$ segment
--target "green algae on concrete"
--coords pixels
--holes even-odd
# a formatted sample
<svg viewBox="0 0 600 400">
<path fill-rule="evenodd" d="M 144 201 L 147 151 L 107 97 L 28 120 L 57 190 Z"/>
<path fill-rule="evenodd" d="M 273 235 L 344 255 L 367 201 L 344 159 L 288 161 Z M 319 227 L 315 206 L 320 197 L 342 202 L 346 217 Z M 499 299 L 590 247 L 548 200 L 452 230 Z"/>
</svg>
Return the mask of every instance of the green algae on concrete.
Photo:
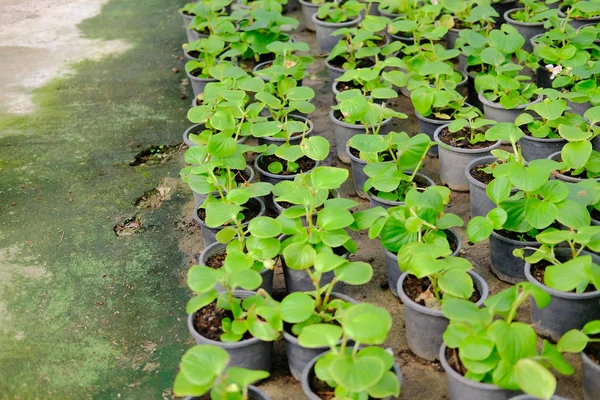
<svg viewBox="0 0 600 400">
<path fill-rule="evenodd" d="M 173 73 L 173 67 L 181 70 L 180 45 L 185 36 L 177 10 L 185 1 L 153 0 L 139 1 L 111 0 L 97 17 L 85 21 L 79 26 L 86 37 L 102 39 L 122 39 L 133 47 L 123 53 L 77 64 L 70 76 L 53 82 L 35 93 L 36 112 L 26 116 L 0 115 L 0 323 L 0 398 L 15 399 L 51 398 L 68 399 L 98 398 L 159 399 L 168 396 L 180 356 L 189 343 L 184 311 L 187 295 L 182 255 L 178 248 L 179 231 L 176 223 L 187 197 L 174 188 L 172 198 L 155 209 L 137 209 L 134 201 L 166 176 L 177 178 L 180 156 L 160 165 L 129 166 L 136 154 L 150 145 L 177 144 L 187 124 L 185 116 L 189 101 L 180 99 L 181 73 Z M 119 221 L 141 212 L 142 232 L 118 238 L 112 229 Z"/>
</svg>

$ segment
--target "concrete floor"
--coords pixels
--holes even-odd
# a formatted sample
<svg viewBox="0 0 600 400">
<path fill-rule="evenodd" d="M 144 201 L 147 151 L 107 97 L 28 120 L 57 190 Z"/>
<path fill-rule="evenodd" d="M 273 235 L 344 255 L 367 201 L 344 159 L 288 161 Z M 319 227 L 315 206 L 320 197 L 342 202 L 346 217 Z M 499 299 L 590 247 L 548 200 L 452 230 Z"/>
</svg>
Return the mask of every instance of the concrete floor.
<svg viewBox="0 0 600 400">
<path fill-rule="evenodd" d="M 185 304 L 189 296 L 185 283 L 186 271 L 202 250 L 201 233 L 192 218 L 191 192 L 178 180 L 178 172 L 183 164 L 181 148 L 174 147 L 166 157 L 133 167 L 129 165 L 140 152 L 152 145 L 178 145 L 187 123 L 185 116 L 192 96 L 183 69 L 180 45 L 186 38 L 176 11 L 185 0 L 109 1 L 97 16 L 92 17 L 104 0 L 85 2 L 79 0 L 41 1 L 37 12 L 49 26 L 63 26 L 69 37 L 61 29 L 41 47 L 43 56 L 67 36 L 71 57 L 60 52 L 48 58 L 47 78 L 29 85 L 26 72 L 41 67 L 43 60 L 30 65 L 31 48 L 25 42 L 15 44 L 6 37 L 26 37 L 32 28 L 18 12 L 28 0 L 5 0 L 0 6 L 0 105 L 0 256 L 0 399 L 81 399 L 171 399 L 171 387 L 181 354 L 193 344 L 185 324 Z M 353 259 L 371 262 L 376 273 L 371 283 L 360 287 L 348 287 L 346 293 L 358 300 L 371 302 L 389 309 L 395 322 L 386 345 L 393 349 L 404 376 L 401 399 L 446 399 L 447 395 L 445 376 L 439 364 L 421 361 L 409 352 L 404 336 L 402 304 L 379 284 L 386 281 L 383 252 L 363 234 L 356 236 L 360 249 Z M 313 120 L 316 132 L 333 141 L 328 112 L 333 100 L 322 56 L 318 58 L 306 83 L 318 92 Z M 272 377 L 261 385 L 273 399 L 304 400 L 299 383 L 288 374 L 282 341 L 277 342 Z M 490 273 L 486 244 L 469 245 L 461 228 L 464 256 L 473 262 L 494 293 L 507 287 Z M 559 378 L 558 394 L 574 400 L 582 398 L 579 358 L 570 357 L 577 370 L 575 376 Z M 401 98 L 392 105 L 410 117 L 395 123 L 397 131 L 417 133 L 417 124 L 408 99 Z M 468 219 L 468 194 L 453 193 L 451 211 Z M 135 235 L 116 236 L 113 227 L 133 219 L 141 222 Z M 65 19 L 72 5 L 91 5 L 81 18 Z M 437 160 L 429 158 L 423 171 L 439 182 Z M 314 46 L 314 34 L 301 29 L 293 36 Z M 352 195 L 351 182 L 345 183 L 342 193 L 368 205 Z M 93 53 L 95 58 L 65 67 L 65 63 L 83 59 Z M 331 155 L 323 164 L 343 166 Z M 275 288 L 283 288 L 282 276 L 278 270 Z M 529 321 L 526 309 L 519 319 Z"/>
</svg>

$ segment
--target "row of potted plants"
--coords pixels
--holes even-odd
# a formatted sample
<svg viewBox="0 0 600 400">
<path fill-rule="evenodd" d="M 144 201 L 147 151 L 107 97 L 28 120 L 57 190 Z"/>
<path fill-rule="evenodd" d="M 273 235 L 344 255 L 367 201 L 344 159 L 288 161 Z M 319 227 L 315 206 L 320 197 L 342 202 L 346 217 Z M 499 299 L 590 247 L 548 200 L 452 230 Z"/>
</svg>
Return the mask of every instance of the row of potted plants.
<svg viewBox="0 0 600 400">
<path fill-rule="evenodd" d="M 598 316 L 597 266 L 583 248 L 596 252 L 596 226 L 590 226 L 599 195 L 595 178 L 595 153 L 592 142 L 596 134 L 594 108 L 584 116 L 569 115 L 566 95 L 555 90 L 533 88 L 533 95 L 546 96 L 526 111 L 539 114 L 539 120 L 527 113 L 499 125 L 467 104 L 448 59 L 461 55 L 433 42 L 447 34 L 442 30 L 425 34 L 432 43 L 415 53 L 378 35 L 388 24 L 367 14 L 358 28 L 343 29 L 331 53 L 342 68 L 331 118 L 336 127 L 338 155 L 350 158 L 356 191 L 371 199 L 372 209 L 353 213 L 356 202 L 339 198 L 335 191 L 349 176 L 334 168 L 316 166 L 329 153 L 329 144 L 321 137 L 308 134 L 309 121 L 289 121 L 293 111 L 310 114 L 313 92 L 301 86 L 302 73 L 293 76 L 289 71 L 293 54 L 306 48 L 287 42 L 276 42 L 268 50 L 276 55 L 260 82 L 232 64 L 215 63 L 212 75 L 216 81 L 207 85 L 188 116 L 201 127 L 186 135 L 196 141 L 185 158 L 191 164 L 181 174 L 200 197 L 206 228 L 213 228 L 220 256 L 204 251 L 202 265 L 190 272 L 190 286 L 198 295 L 190 301 L 195 316 L 190 318 L 190 331 L 206 308 L 223 306 L 220 343 L 254 337 L 262 347 L 252 360 L 263 360 L 271 351 L 263 344 L 290 333 L 302 350 L 315 347 L 321 352 L 333 347 L 327 356 L 303 363 L 309 398 L 321 383 L 341 395 L 364 393 L 378 399 L 380 385 L 388 390 L 382 396 L 397 395 L 395 382 L 400 385 L 399 371 L 379 347 L 361 349 L 360 344 L 382 344 L 389 329 L 384 310 L 364 303 L 362 311 L 349 311 L 359 307 L 334 303 L 344 295 L 332 296 L 336 283 L 363 284 L 372 278 L 369 264 L 348 261 L 342 252 L 357 250 L 345 229 L 369 229 L 369 238 L 379 238 L 388 254 L 388 279 L 405 304 L 407 338 L 412 352 L 426 359 L 440 357 L 448 375 L 451 398 L 466 398 L 464 387 L 456 393 L 448 363 L 464 382 L 482 382 L 483 390 L 519 389 L 541 398 L 550 398 L 557 383 L 545 367 L 548 362 L 562 373 L 573 373 L 562 364 L 561 352 L 582 350 L 550 345 L 540 356 L 531 347 L 531 332 L 512 320 L 518 307 L 531 294 L 535 298 L 538 326 L 555 339 L 571 327 L 583 325 Z M 540 281 L 519 284 L 488 299 L 486 282 L 473 272 L 471 263 L 457 256 L 461 242 L 449 229 L 464 224 L 457 216 L 443 212 L 450 192 L 418 172 L 428 152 L 436 147 L 429 136 L 389 132 L 390 119 L 407 117 L 385 106 L 401 87 L 409 90 L 416 110 L 453 120 L 432 135 L 445 162 L 457 166 L 441 153 L 453 147 L 482 147 L 494 157 L 484 165 L 469 165 L 474 156 L 459 166 L 463 185 L 476 175 L 492 176 L 483 192 L 492 205 L 474 216 L 466 230 L 473 243 L 514 226 L 519 242 L 532 232 L 539 243 L 513 252 L 533 264 L 548 262 Z M 555 326 L 553 316 L 561 313 L 561 298 L 548 290 L 588 292 L 594 300 L 572 326 Z M 569 141 L 554 160 L 536 154 L 525 159 L 524 129 L 534 137 L 555 134 Z M 270 270 L 280 261 L 290 294 L 279 303 L 268 296 Z M 368 364 L 358 359 L 369 357 L 376 374 L 360 377 L 353 383 L 343 380 L 333 366 L 362 370 Z M 250 150 L 263 153 L 255 160 L 262 182 L 252 183 L 242 155 Z M 476 328 L 487 341 L 481 355 L 468 352 L 476 344 L 460 333 Z M 275 219 L 261 215 L 260 197 L 274 196 L 273 204 L 282 214 Z M 527 343 L 521 355 L 500 354 L 514 336 Z M 569 172 L 577 182 L 550 180 L 552 171 Z M 371 323 L 373 330 L 363 332 L 351 323 L 370 324 L 369 315 L 377 316 L 381 324 Z M 259 292 L 240 302 L 237 288 L 253 290 L 260 287 Z M 262 146 L 252 148 L 237 141 L 253 135 Z M 248 213 L 251 198 L 259 204 L 259 213 Z M 502 69 L 510 63 L 506 58 L 489 64 Z M 513 153 L 498 149 L 502 141 L 510 143 Z M 502 315 L 505 325 L 492 323 L 492 315 Z M 297 377 L 302 368 L 294 367 L 289 351 L 290 368 Z M 345 355 L 347 340 L 354 341 L 354 350 Z M 510 365 L 510 378 L 496 378 Z M 303 170 L 303 156 L 315 162 Z M 442 338 L 453 352 L 441 349 Z M 448 115 L 448 103 L 458 112 Z M 556 245 L 567 242 L 569 252 Z M 487 87 L 485 77 L 478 86 Z M 513 328 L 523 334 L 510 335 Z M 577 307 L 568 304 L 570 314 Z M 454 304 L 453 298 L 466 299 Z M 233 365 L 244 365 L 240 358 Z M 268 370 L 268 363 L 257 368 Z"/>
</svg>

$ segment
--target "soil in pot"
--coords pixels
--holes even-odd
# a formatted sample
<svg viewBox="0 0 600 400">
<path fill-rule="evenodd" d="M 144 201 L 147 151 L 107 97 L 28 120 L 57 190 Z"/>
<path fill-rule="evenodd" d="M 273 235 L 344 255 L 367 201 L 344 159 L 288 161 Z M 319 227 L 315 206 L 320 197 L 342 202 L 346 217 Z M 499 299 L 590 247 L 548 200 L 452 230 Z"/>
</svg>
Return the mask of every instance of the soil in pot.
<svg viewBox="0 0 600 400">
<path fill-rule="evenodd" d="M 404 291 L 409 298 L 414 302 L 424 307 L 428 307 L 429 299 L 435 299 L 433 292 L 429 290 L 432 282 L 427 277 L 420 279 L 412 275 L 408 275 L 405 279 L 402 285 Z M 468 300 L 476 304 L 481 299 L 481 295 L 475 284 L 474 287 L 474 291 L 472 295 Z"/>
<path fill-rule="evenodd" d="M 495 144 L 497 142 L 489 141 L 480 142 L 472 144 L 465 138 L 471 135 L 470 129 L 464 128 L 456 132 L 450 132 L 446 127 L 441 133 L 438 137 L 441 141 L 448 145 L 456 148 L 465 149 L 480 149 L 489 147 Z M 478 133 L 484 134 L 486 132 L 483 130 L 478 130 Z"/>
<path fill-rule="evenodd" d="M 494 178 L 493 174 L 490 174 L 482 170 L 484 169 L 490 165 L 492 164 L 490 163 L 486 163 L 478 166 L 476 166 L 470 169 L 470 173 L 473 178 L 482 183 L 488 185 L 492 180 L 493 182 Z"/>
<path fill-rule="evenodd" d="M 259 161 L 259 167 L 264 171 L 269 171 L 268 168 L 269 165 L 274 162 L 279 162 L 283 165 L 283 170 L 279 173 L 274 175 L 284 176 L 307 172 L 314 168 L 317 162 L 305 156 L 295 161 L 299 166 L 297 170 L 293 172 L 287 170 L 287 161 L 280 158 L 275 155 L 271 155 L 265 156 L 263 155 Z"/>
<path fill-rule="evenodd" d="M 546 268 L 552 264 L 548 262 L 543 260 L 531 265 L 531 275 L 540 283 L 545 285 L 544 281 L 545 271 Z M 583 293 L 590 293 L 596 291 L 595 287 L 591 283 L 586 288 Z M 568 293 L 575 293 L 575 290 L 573 290 Z"/>
<path fill-rule="evenodd" d="M 359 59 L 355 68 L 355 69 L 360 68 L 369 68 L 374 67 L 375 63 L 372 59 L 368 58 L 361 58 L 363 59 Z M 338 57 L 333 58 L 332 60 L 328 60 L 328 63 L 332 66 L 343 70 L 343 66 L 346 61 L 343 57 L 338 56 Z"/>
<path fill-rule="evenodd" d="M 259 202 L 255 201 L 251 201 L 252 199 L 245 204 L 244 205 L 245 208 L 240 212 L 244 217 L 241 223 L 246 223 L 259 215 L 261 210 L 261 206 Z M 198 208 L 198 217 L 203 221 L 205 221 L 206 215 L 206 210 L 203 208 Z"/>
<path fill-rule="evenodd" d="M 222 330 L 222 320 L 228 318 L 232 320 L 234 319 L 233 315 L 229 310 L 217 309 L 216 306 L 216 302 L 214 302 L 204 307 L 197 312 L 193 321 L 193 327 L 199 334 L 208 339 L 215 341 L 220 341 L 220 336 L 224 333 Z M 247 340 L 253 337 L 248 330 L 241 340 Z"/>
<path fill-rule="evenodd" d="M 451 368 L 462 376 L 464 377 L 467 371 L 467 369 L 463 366 L 458 354 L 458 350 L 454 349 L 446 348 L 445 353 L 446 359 Z"/>
<path fill-rule="evenodd" d="M 584 353 L 595 363 L 600 366 L 600 343 L 594 342 L 596 343 L 588 343 L 584 350 Z"/>
</svg>

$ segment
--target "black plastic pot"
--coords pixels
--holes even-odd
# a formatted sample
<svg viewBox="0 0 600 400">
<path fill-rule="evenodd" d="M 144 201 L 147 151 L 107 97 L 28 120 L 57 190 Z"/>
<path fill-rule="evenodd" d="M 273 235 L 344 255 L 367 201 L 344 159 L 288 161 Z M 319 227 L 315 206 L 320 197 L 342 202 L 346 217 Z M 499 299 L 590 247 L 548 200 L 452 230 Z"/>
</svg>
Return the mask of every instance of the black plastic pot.
<svg viewBox="0 0 600 400">
<path fill-rule="evenodd" d="M 443 142 L 439 137 L 443 130 L 447 128 L 449 124 L 445 124 L 436 129 L 434 133 L 434 139 L 438 146 L 439 165 L 440 177 L 442 183 L 447 185 L 451 190 L 456 191 L 465 192 L 469 191 L 469 182 L 464 172 L 466 166 L 470 164 L 473 160 L 483 157 L 491 155 L 491 151 L 497 148 L 501 145 L 501 141 L 498 141 L 494 144 L 485 148 L 475 149 L 466 149 L 453 147 Z"/>
<path fill-rule="evenodd" d="M 536 241 L 520 241 L 505 237 L 496 231 L 492 231 L 489 241 L 490 257 L 491 270 L 502 281 L 514 284 L 526 280 L 524 268 L 525 268 L 525 261 L 513 255 L 513 250 L 521 248 L 530 247 L 536 248 L 540 246 L 540 243 Z"/>
<path fill-rule="evenodd" d="M 209 246 L 204 249 L 201 254 L 199 258 L 199 265 L 207 265 L 207 261 L 214 255 L 225 252 L 227 245 L 217 242 Z M 271 295 L 273 288 L 273 284 L 274 270 L 266 268 L 259 272 L 262 278 L 262 282 L 258 289 L 263 289 Z M 214 288 L 219 292 L 225 292 L 224 288 L 219 284 Z"/>
<path fill-rule="evenodd" d="M 446 374 L 448 389 L 448 400 L 508 400 L 515 396 L 523 393 L 518 391 L 503 389 L 491 384 L 477 382 L 466 378 L 454 370 L 449 364 L 445 356 L 446 346 L 444 343 L 439 350 L 439 359 Z"/>
<path fill-rule="evenodd" d="M 227 351 L 230 357 L 229 367 L 236 366 L 256 370 L 260 370 L 269 371 L 271 367 L 272 349 L 272 342 L 265 342 L 255 338 L 244 340 L 237 342 L 222 342 L 209 339 L 199 334 L 193 326 L 193 322 L 196 313 L 188 314 L 188 329 L 195 340 L 197 344 L 210 344 L 221 348 Z M 237 290 L 233 293 L 236 298 L 244 299 L 255 294 L 255 292 L 241 290 Z"/>
<path fill-rule="evenodd" d="M 325 64 L 328 71 L 328 73 L 329 77 L 332 82 L 334 81 L 345 73 L 345 70 L 334 66 L 329 63 L 329 60 L 325 60 Z"/>
<path fill-rule="evenodd" d="M 470 170 L 476 167 L 491 163 L 497 160 L 495 156 L 487 156 L 475 159 L 465 166 L 464 173 L 469 183 L 470 201 L 470 214 L 472 218 L 476 216 L 486 216 L 489 211 L 496 206 L 488 196 L 486 192 L 487 184 L 480 182 L 471 175 Z"/>
<path fill-rule="evenodd" d="M 263 169 L 259 166 L 259 162 L 263 156 L 261 155 L 255 159 L 255 167 L 259 173 L 261 182 L 267 182 L 275 185 L 280 182 L 286 180 L 293 180 L 299 174 L 285 175 L 279 175 L 273 174 Z M 319 162 L 317 160 L 313 169 L 319 166 Z M 306 174 L 310 171 L 305 171 Z"/>
<path fill-rule="evenodd" d="M 208 195 L 206 194 L 199 193 L 192 190 L 196 208 L 200 206 L 205 200 Z M 253 181 L 255 177 L 255 174 L 253 169 L 249 166 L 247 166 L 245 170 L 246 174 L 248 178 L 247 182 L 249 183 Z M 214 196 L 218 195 L 217 191 L 210 193 Z"/>
<path fill-rule="evenodd" d="M 211 82 L 216 82 L 216 79 L 212 78 L 201 78 L 197 77 L 186 71 L 186 73 L 191 83 L 194 95 L 196 97 L 201 94 L 202 94 L 206 85 L 207 84 Z"/>
<path fill-rule="evenodd" d="M 522 155 L 525 160 L 528 161 L 547 158 L 554 153 L 562 151 L 563 146 L 568 142 L 562 138 L 538 138 L 526 135 L 520 139 L 518 143 L 521 148 Z"/>
<path fill-rule="evenodd" d="M 330 347 L 306 348 L 301 346 L 296 337 L 284 330 L 283 332 L 283 336 L 285 340 L 285 345 L 289 368 L 294 378 L 299 381 L 301 380 L 302 373 L 307 364 L 316 357 L 328 351 Z M 342 300 L 352 304 L 358 304 L 357 301 L 350 297 L 340 293 L 332 292 L 331 297 Z"/>
<path fill-rule="evenodd" d="M 485 118 L 493 120 L 497 122 L 507 122 L 514 123 L 515 119 L 521 114 L 525 112 L 525 108 L 532 104 L 540 102 L 543 98 L 540 94 L 538 98 L 524 105 L 520 105 L 513 109 L 507 109 L 502 106 L 498 103 L 492 102 L 484 98 L 482 94 L 479 94 L 479 100 L 483 105 L 483 109 Z"/>
<path fill-rule="evenodd" d="M 305 24 L 307 29 L 314 32 L 315 30 L 315 25 L 313 21 L 312 16 L 317 13 L 319 8 L 321 4 L 313 4 L 312 2 L 303 0 L 298 0 L 301 6 Z"/>
<path fill-rule="evenodd" d="M 324 355 L 320 354 L 309 362 L 306 366 L 302 373 L 301 382 L 304 393 L 309 400 L 322 400 L 322 398 L 320 397 L 311 390 L 310 383 L 311 378 L 314 376 L 314 366 L 318 359 Z M 402 387 L 402 373 L 400 368 L 395 362 L 392 368 L 397 377 Z M 392 396 L 380 400 L 391 400 Z"/>
<path fill-rule="evenodd" d="M 580 294 L 561 292 L 553 289 L 541 283 L 531 275 L 531 264 L 525 263 L 525 273 L 527 280 L 542 289 L 551 296 L 551 301 L 549 305 L 541 310 L 533 300 L 531 304 L 531 322 L 535 327 L 538 333 L 543 336 L 549 337 L 557 342 L 563 334 L 572 329 L 582 329 L 586 323 L 595 320 L 600 319 L 600 291 L 589 292 Z M 555 254 L 566 259 L 570 257 L 570 249 L 566 248 L 555 248 Z M 600 264 L 600 255 L 590 252 L 582 251 L 581 255 L 587 254 L 591 255 L 595 264 Z"/>
<path fill-rule="evenodd" d="M 358 196 L 365 199 L 370 197 L 363 190 L 364 185 L 368 177 L 364 171 L 364 168 L 367 164 L 367 162 L 353 155 L 350 151 L 349 146 L 345 146 L 347 156 L 350 160 L 352 180 L 355 191 Z"/>
<path fill-rule="evenodd" d="M 339 120 L 335 115 L 334 110 L 331 110 L 329 114 L 331 120 L 334 124 L 334 129 L 336 145 L 336 150 L 338 158 L 344 163 L 349 164 L 351 160 L 346 150 L 347 144 L 351 137 L 360 134 L 365 134 L 366 130 L 364 125 L 354 124 L 349 124 Z M 384 135 L 390 132 L 391 128 L 391 118 L 389 118 L 382 122 L 379 132 L 379 134 Z"/>
<path fill-rule="evenodd" d="M 386 268 L 388 279 L 388 285 L 394 296 L 398 297 L 397 287 L 398 281 L 401 275 L 405 272 L 399 266 L 396 254 L 382 247 L 384 251 L 386 259 Z M 450 229 L 448 229 L 443 231 L 445 232 L 449 241 L 456 243 L 456 247 L 455 251 L 450 255 L 454 256 L 458 256 L 460 252 L 462 245 L 462 240 Z"/>
<path fill-rule="evenodd" d="M 359 25 L 363 18 L 361 14 L 353 20 L 339 23 L 333 23 L 322 21 L 318 18 L 316 12 L 312 17 L 312 21 L 315 27 L 318 49 L 323 53 L 329 53 L 343 36 L 341 35 L 334 35 L 333 33 L 338 30 L 344 28 L 353 28 Z"/>
<path fill-rule="evenodd" d="M 407 296 L 403 289 L 403 283 L 409 273 L 405 271 L 400 277 L 397 283 L 397 292 L 404 305 L 405 325 L 405 331 L 408 347 L 414 354 L 423 359 L 430 361 L 438 360 L 440 347 L 443 343 L 443 334 L 449 324 L 449 320 L 444 316 L 441 310 L 428 308 L 420 305 L 415 302 Z M 488 296 L 489 292 L 488 287 L 484 279 L 479 275 L 473 271 L 467 271 L 472 278 L 474 284 L 481 296 L 476 305 L 481 306 Z"/>
<path fill-rule="evenodd" d="M 469 71 L 467 65 L 464 70 L 468 77 L 466 86 L 467 88 L 467 101 L 471 104 L 476 107 L 483 112 L 483 105 L 479 99 L 479 96 L 475 88 L 475 78 L 477 74 L 473 71 Z"/>
<path fill-rule="evenodd" d="M 258 137 L 257 139 L 259 146 L 264 144 L 268 146 L 272 144 L 280 146 L 286 143 L 286 139 L 279 137 L 270 137 L 267 136 L 263 137 Z M 308 125 L 308 130 L 304 133 L 304 137 L 308 138 L 312 135 L 314 128 L 312 121 L 305 117 L 299 115 L 291 114 L 287 118 L 297 121 L 302 122 Z M 298 145 L 301 143 L 303 136 L 301 135 L 297 135 L 290 138 L 289 143 L 292 145 Z"/>
<path fill-rule="evenodd" d="M 531 53 L 533 51 L 533 47 L 531 45 L 530 39 L 545 32 L 544 22 L 535 22 L 529 23 L 517 21 L 510 17 L 511 14 L 516 11 L 523 10 L 523 8 L 513 8 L 505 12 L 503 16 L 506 23 L 512 26 L 524 37 L 525 41 L 523 49 Z"/>
<path fill-rule="evenodd" d="M 282 266 L 285 285 L 288 293 L 313 291 L 315 288 L 308 274 L 305 270 L 295 270 L 288 267 L 287 266 L 284 259 L 282 257 Z M 335 276 L 333 270 L 322 274 L 320 282 L 320 287 L 332 281 Z M 343 282 L 337 282 L 334 286 L 334 291 L 338 293 L 343 292 Z M 346 258 L 350 255 L 347 253 L 342 256 Z M 282 241 L 285 239 L 279 239 Z"/>
<path fill-rule="evenodd" d="M 208 248 L 211 244 L 217 243 L 216 236 L 217 233 L 225 227 L 223 226 L 216 228 L 211 228 L 206 225 L 204 221 L 199 218 L 198 213 L 198 206 L 194 210 L 194 219 L 200 224 L 205 248 Z M 266 210 L 265 203 L 259 198 L 251 198 L 247 203 L 254 202 L 259 205 L 260 209 L 258 216 L 263 216 Z M 245 226 L 250 222 L 248 221 L 241 225 Z"/>
<path fill-rule="evenodd" d="M 588 357 L 585 352 L 581 352 L 582 364 L 583 385 L 584 395 L 584 400 L 595 400 L 600 399 L 600 365 L 597 364 Z"/>
<path fill-rule="evenodd" d="M 373 208 L 380 206 L 386 209 L 400 205 L 404 204 L 404 202 L 387 200 L 381 198 L 375 195 L 372 191 L 365 192 L 370 200 L 370 207 Z M 417 173 L 414 178 L 414 182 L 419 183 L 421 187 L 426 187 L 435 186 L 435 182 L 430 178 L 423 174 Z M 410 174 L 413 172 L 411 171 L 405 171 L 405 173 Z"/>
<path fill-rule="evenodd" d="M 570 19 L 569 24 L 576 28 L 579 28 L 585 25 L 594 24 L 594 25 L 600 22 L 600 16 L 596 16 L 598 17 L 594 17 L 587 19 Z M 559 18 L 565 18 L 566 16 L 565 12 L 567 7 L 564 7 L 564 6 L 559 8 L 558 13 Z"/>
</svg>

